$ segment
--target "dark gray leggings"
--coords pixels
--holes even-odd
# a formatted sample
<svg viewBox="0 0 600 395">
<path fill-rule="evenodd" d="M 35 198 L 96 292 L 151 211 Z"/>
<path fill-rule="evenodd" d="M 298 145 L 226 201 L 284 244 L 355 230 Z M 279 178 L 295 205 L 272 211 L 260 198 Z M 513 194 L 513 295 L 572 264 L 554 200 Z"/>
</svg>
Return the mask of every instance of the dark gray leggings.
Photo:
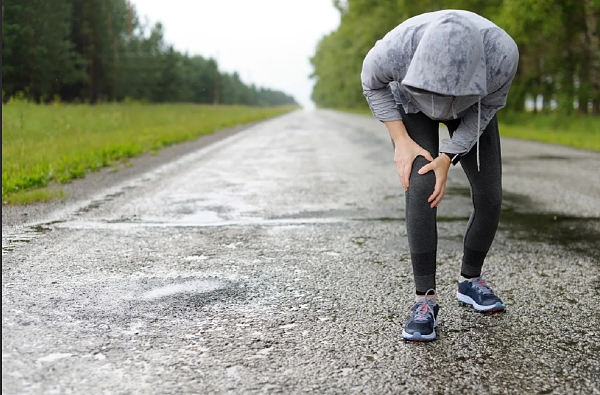
<svg viewBox="0 0 600 395">
<path fill-rule="evenodd" d="M 460 163 L 469 181 L 474 209 L 469 219 L 464 237 L 464 251 L 461 269 L 461 274 L 468 277 L 480 276 L 484 260 L 495 236 L 499 221 L 502 197 L 501 174 L 502 175 L 500 141 L 497 120 L 495 115 L 480 137 L 480 172 L 477 168 L 477 156 L 476 147 L 461 158 Z M 406 225 L 417 294 L 423 294 L 430 289 L 435 289 L 437 237 L 436 208 L 432 209 L 427 201 L 435 187 L 435 177 L 433 171 L 421 176 L 417 171 L 429 161 L 419 155 L 413 163 L 410 179 L 410 185 L 406 195 Z M 404 124 L 411 138 L 430 153 L 434 158 L 438 156 L 439 142 L 439 122 L 431 119 L 422 113 L 406 114 L 400 106 Z M 442 122 L 448 127 L 451 136 L 460 123 L 460 119 Z"/>
</svg>

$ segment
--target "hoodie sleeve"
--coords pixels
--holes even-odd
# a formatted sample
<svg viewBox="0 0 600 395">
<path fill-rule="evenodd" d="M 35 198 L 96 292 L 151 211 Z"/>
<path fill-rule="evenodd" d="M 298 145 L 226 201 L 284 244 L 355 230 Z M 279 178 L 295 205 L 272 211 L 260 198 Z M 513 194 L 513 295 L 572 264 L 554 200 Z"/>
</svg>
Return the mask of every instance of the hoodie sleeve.
<svg viewBox="0 0 600 395">
<path fill-rule="evenodd" d="M 444 139 L 440 152 L 451 154 L 457 154 L 461 156 L 469 152 L 476 143 L 481 133 L 487 126 L 497 112 L 506 105 L 507 96 L 513 79 L 516 73 L 519 56 L 517 46 L 509 36 L 504 33 L 503 41 L 498 40 L 494 43 L 495 47 L 492 53 L 497 55 L 500 59 L 489 59 L 497 66 L 490 69 L 491 78 L 488 78 L 488 87 L 497 88 L 494 92 L 481 98 L 481 107 L 479 112 L 477 103 L 470 107 L 464 115 L 460 124 L 451 139 Z M 503 46 L 503 49 L 498 46 Z"/>
<path fill-rule="evenodd" d="M 501 105 L 489 105 L 483 98 L 481 101 L 481 111 L 479 115 L 478 104 L 475 104 L 468 109 L 459 126 L 453 134 L 452 138 L 443 140 L 440 152 L 445 153 L 454 154 L 450 156 L 455 158 L 458 153 L 458 158 L 452 160 L 455 165 L 459 157 L 468 153 L 477 142 L 479 135 L 477 131 L 478 123 L 481 130 L 485 129 L 498 110 L 504 107 L 505 103 Z"/>
<path fill-rule="evenodd" d="M 384 55 L 381 41 L 379 41 L 369 52 L 364 60 L 361 75 L 362 86 L 364 95 L 374 116 L 382 122 L 387 121 L 401 120 L 402 119 L 391 89 L 390 84 L 394 79 L 391 65 Z"/>
</svg>

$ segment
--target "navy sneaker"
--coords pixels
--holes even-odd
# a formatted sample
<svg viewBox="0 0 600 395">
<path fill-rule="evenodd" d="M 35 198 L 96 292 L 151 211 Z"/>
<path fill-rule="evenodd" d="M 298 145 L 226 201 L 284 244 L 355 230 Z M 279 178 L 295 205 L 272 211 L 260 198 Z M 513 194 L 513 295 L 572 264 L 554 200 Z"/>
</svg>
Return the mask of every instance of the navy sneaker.
<svg viewBox="0 0 600 395">
<path fill-rule="evenodd" d="M 478 312 L 499 312 L 505 310 L 505 306 L 499 297 L 495 295 L 491 288 L 485 281 L 482 276 L 467 281 L 459 282 L 458 286 L 457 295 L 458 300 L 473 307 Z"/>
<path fill-rule="evenodd" d="M 414 341 L 433 341 L 436 337 L 435 328 L 438 322 L 437 318 L 439 307 L 436 303 L 424 297 L 416 301 L 411 310 L 412 310 L 412 314 L 409 320 L 406 324 L 403 330 L 402 335 L 404 339 Z"/>
</svg>

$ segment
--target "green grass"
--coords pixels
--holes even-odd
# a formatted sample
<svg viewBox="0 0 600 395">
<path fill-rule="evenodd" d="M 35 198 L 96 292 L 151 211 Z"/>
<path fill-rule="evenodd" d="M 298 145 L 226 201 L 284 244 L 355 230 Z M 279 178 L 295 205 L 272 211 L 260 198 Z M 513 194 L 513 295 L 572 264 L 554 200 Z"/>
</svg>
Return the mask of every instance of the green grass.
<svg viewBox="0 0 600 395">
<path fill-rule="evenodd" d="M 47 202 L 58 199 L 62 199 L 66 197 L 62 189 L 63 188 L 58 189 L 50 187 L 41 187 L 43 188 L 38 188 L 23 190 L 15 194 L 11 194 L 9 198 L 11 204 L 18 205 L 25 205 L 33 203 L 42 202 Z"/>
<path fill-rule="evenodd" d="M 591 150 L 600 151 L 600 117 L 596 116 L 566 116 L 558 114 L 533 114 L 529 113 L 521 114 L 507 114 L 499 113 L 500 129 L 501 136 L 508 137 L 540 141 L 550 143 L 564 145 Z"/>
<path fill-rule="evenodd" d="M 39 201 L 46 201 L 63 195 L 54 188 L 45 188 L 51 183 L 65 183 L 75 178 L 83 177 L 86 173 L 147 152 L 157 151 L 161 148 L 222 129 L 263 119 L 288 112 L 296 108 L 292 106 L 264 108 L 240 106 L 177 104 L 152 105 L 131 103 L 127 104 L 73 105 L 39 105 L 22 101 L 14 101 L 2 106 L 2 200 L 4 204 L 23 204 Z"/>
</svg>

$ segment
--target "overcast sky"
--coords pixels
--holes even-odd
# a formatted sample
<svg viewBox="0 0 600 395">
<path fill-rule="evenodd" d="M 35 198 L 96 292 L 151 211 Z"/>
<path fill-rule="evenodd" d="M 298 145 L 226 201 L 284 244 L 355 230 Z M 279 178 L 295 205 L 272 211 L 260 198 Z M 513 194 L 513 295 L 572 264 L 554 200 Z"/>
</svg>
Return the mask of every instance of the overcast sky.
<svg viewBox="0 0 600 395">
<path fill-rule="evenodd" d="M 217 59 L 220 69 L 227 72 L 237 71 L 244 83 L 283 91 L 292 95 L 304 106 L 311 106 L 310 96 L 313 82 L 309 77 L 312 71 L 309 59 L 314 53 L 319 38 L 336 29 L 340 21 L 339 12 L 332 6 L 332 0 L 130 0 L 143 22 L 146 17 L 151 24 L 159 21 L 164 25 L 165 41 L 180 51 Z"/>
</svg>

